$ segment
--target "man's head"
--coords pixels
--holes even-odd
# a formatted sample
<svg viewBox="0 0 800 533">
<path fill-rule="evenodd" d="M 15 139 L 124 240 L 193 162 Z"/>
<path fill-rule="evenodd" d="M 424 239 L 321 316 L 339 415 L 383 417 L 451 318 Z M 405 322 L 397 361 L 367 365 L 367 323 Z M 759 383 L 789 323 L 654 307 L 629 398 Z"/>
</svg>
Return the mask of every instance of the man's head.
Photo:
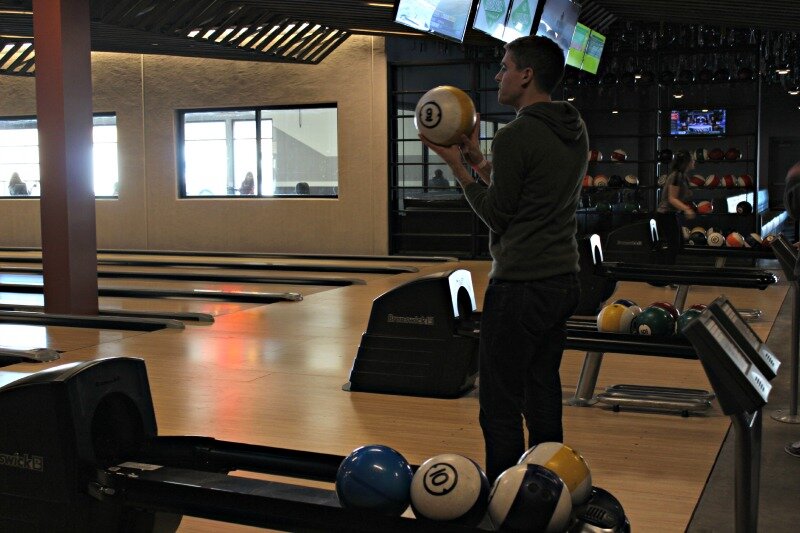
<svg viewBox="0 0 800 533">
<path fill-rule="evenodd" d="M 439 178 L 443 177 L 443 171 L 440 169 L 436 169 L 434 172 L 434 176 Z"/>
<path fill-rule="evenodd" d="M 501 62 L 501 69 L 494 79 L 499 83 L 498 100 L 501 104 L 511 105 L 518 109 L 523 106 L 531 96 L 545 96 L 549 99 L 551 94 L 562 79 L 564 71 L 564 53 L 558 45 L 548 38 L 537 36 L 525 36 L 517 39 L 505 45 L 506 52 Z"/>
</svg>

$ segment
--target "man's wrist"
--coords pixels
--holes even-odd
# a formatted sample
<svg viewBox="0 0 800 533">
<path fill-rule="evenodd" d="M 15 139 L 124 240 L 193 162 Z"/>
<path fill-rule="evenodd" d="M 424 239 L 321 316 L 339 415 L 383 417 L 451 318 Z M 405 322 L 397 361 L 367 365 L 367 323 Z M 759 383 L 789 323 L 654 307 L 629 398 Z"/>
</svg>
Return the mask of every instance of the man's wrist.
<svg viewBox="0 0 800 533">
<path fill-rule="evenodd" d="M 489 162 L 484 156 L 479 163 L 473 164 L 471 165 L 473 169 L 477 172 L 489 166 Z"/>
</svg>

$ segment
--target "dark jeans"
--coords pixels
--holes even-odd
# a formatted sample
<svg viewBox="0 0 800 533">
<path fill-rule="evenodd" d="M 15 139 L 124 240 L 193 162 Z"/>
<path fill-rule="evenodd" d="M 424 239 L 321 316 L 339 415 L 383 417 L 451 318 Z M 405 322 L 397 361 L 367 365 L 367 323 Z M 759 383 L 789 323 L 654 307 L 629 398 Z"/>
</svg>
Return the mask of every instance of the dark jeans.
<svg viewBox="0 0 800 533">
<path fill-rule="evenodd" d="M 505 470 L 515 464 L 526 449 L 521 419 L 523 415 L 529 434 L 528 447 L 547 441 L 562 442 L 562 397 L 559 370 L 566 336 L 565 321 L 576 309 L 581 294 L 577 274 L 568 274 L 537 281 L 519 282 L 492 280 L 486 290 L 481 321 L 480 347 L 479 418 L 485 441 L 486 453 L 486 473 L 491 483 Z"/>
</svg>

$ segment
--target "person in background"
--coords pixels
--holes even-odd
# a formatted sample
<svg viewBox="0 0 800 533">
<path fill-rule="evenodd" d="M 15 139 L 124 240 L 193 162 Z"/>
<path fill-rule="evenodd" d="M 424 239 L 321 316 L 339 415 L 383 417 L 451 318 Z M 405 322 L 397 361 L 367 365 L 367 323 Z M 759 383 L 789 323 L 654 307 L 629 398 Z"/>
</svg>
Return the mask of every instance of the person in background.
<svg viewBox="0 0 800 533">
<path fill-rule="evenodd" d="M 479 146 L 477 126 L 470 137 L 463 135 L 461 144 L 449 147 L 437 146 L 421 135 L 422 142 L 446 162 L 461 186 L 471 207 L 490 229 L 490 251 L 493 261 L 483 305 L 479 346 L 479 419 L 485 440 L 487 476 L 491 482 L 517 462 L 525 449 L 522 417 L 528 430 L 528 447 L 547 441 L 563 442 L 562 393 L 559 370 L 566 338 L 566 321 L 579 304 L 580 293 L 576 211 L 588 162 L 588 135 L 579 111 L 568 102 L 552 101 L 551 95 L 563 77 L 565 60 L 562 48 L 546 37 L 527 36 L 508 43 L 497 75 L 499 103 L 513 107 L 517 117 L 497 132 L 492 143 L 491 161 L 485 158 Z M 479 184 L 461 162 L 463 157 L 488 188 Z"/>
<path fill-rule="evenodd" d="M 696 217 L 693 206 L 689 202 L 692 195 L 689 185 L 689 171 L 695 168 L 694 159 L 688 151 L 682 150 L 676 152 L 670 166 L 670 171 L 662 187 L 660 201 L 656 211 L 656 219 L 660 237 L 666 242 L 671 250 L 677 251 L 683 246 L 680 215 L 682 212 L 683 220 L 690 220 Z"/>
<path fill-rule="evenodd" d="M 434 175 L 429 181 L 429 188 L 441 189 L 450 187 L 449 181 L 445 178 L 441 169 L 437 169 L 434 171 Z"/>
<path fill-rule="evenodd" d="M 298 182 L 296 185 L 295 189 L 295 193 L 298 195 L 310 195 L 310 187 L 308 183 L 306 182 Z"/>
<path fill-rule="evenodd" d="M 247 172 L 243 180 L 240 185 L 239 191 L 241 195 L 255 195 L 255 186 L 254 177 L 252 172 Z"/>
<path fill-rule="evenodd" d="M 17 172 L 13 172 L 8 185 L 9 194 L 13 196 L 26 196 L 30 194 L 25 183 L 21 179 Z"/>
<path fill-rule="evenodd" d="M 789 169 L 787 174 L 783 200 L 785 208 L 790 217 L 796 221 L 800 220 L 800 160 Z M 785 451 L 791 455 L 800 458 L 800 440 L 785 445 Z M 794 266 L 794 275 L 800 274 L 800 259 Z M 794 244 L 794 248 L 800 248 L 800 240 Z"/>
</svg>

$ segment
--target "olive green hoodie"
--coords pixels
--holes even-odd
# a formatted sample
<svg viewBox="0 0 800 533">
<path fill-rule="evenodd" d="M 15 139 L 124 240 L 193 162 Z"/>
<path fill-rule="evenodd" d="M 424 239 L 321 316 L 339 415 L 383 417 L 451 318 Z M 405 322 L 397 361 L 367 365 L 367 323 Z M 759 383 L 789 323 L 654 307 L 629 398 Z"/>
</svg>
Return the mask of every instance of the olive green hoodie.
<svg viewBox="0 0 800 533">
<path fill-rule="evenodd" d="M 474 182 L 465 187 L 465 196 L 475 212 L 490 228 L 490 250 L 493 262 L 490 278 L 520 281 L 535 280 L 578 271 L 579 258 L 576 237 L 577 226 L 576 215 L 582 180 L 588 166 L 588 138 L 585 125 L 578 111 L 569 102 L 539 102 L 521 109 L 515 119 L 497 132 L 492 144 L 492 181 L 488 189 Z"/>
</svg>

